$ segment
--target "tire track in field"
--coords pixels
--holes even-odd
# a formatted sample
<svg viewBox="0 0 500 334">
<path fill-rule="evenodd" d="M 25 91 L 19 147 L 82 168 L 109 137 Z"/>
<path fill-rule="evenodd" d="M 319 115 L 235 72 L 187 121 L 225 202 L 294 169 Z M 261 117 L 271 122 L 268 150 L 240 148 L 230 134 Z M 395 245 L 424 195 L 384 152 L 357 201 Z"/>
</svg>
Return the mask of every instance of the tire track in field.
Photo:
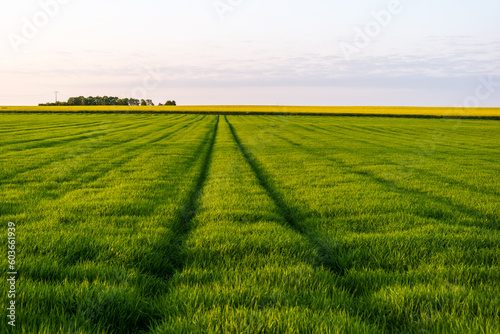
<svg viewBox="0 0 500 334">
<path fill-rule="evenodd" d="M 48 141 L 67 137 L 103 131 L 103 127 L 110 127 L 114 124 L 111 122 L 95 122 L 91 123 L 84 123 L 73 126 L 56 127 L 47 134 L 43 132 L 43 136 L 32 140 L 33 135 L 42 134 L 42 132 L 38 130 L 35 132 L 28 128 L 26 131 L 21 134 L 15 135 L 8 135 L 12 140 L 8 142 L 6 141 L 2 142 L 2 148 L 19 144 L 28 143 L 32 143 L 37 144 L 44 141 Z M 145 123 L 145 119 L 140 122 L 131 123 L 122 127 L 123 128 L 131 127 L 136 128 Z M 22 149 L 27 149 L 39 147 L 40 146 L 31 146 L 33 147 L 24 148 Z M 72 134 L 68 134 L 71 130 Z"/>
<path fill-rule="evenodd" d="M 71 130 L 74 128 L 86 127 L 97 126 L 103 122 L 94 121 L 96 122 L 87 122 L 68 124 L 61 124 L 48 127 L 33 128 L 26 124 L 24 128 L 19 128 L 4 130 L 0 131 L 0 135 L 8 136 L 11 138 L 16 138 L 20 137 L 27 136 L 41 132 L 46 133 L 51 133 L 55 131 L 64 130 Z"/>
<path fill-rule="evenodd" d="M 449 199 L 443 196 L 428 194 L 430 193 L 417 189 L 411 189 L 407 187 L 400 186 L 393 182 L 376 175 L 372 172 L 357 168 L 353 165 L 347 163 L 338 159 L 327 157 L 314 152 L 300 144 L 288 138 L 278 135 L 275 136 L 289 143 L 300 149 L 306 153 L 320 159 L 325 159 L 336 164 L 350 172 L 369 179 L 390 191 L 396 191 L 402 193 L 408 193 L 415 197 L 424 197 L 428 199 L 433 203 L 437 203 L 442 204 L 448 207 L 453 211 L 457 210 L 463 214 L 474 219 L 480 217 L 484 217 L 492 221 L 491 228 L 497 229 L 495 222 L 498 219 L 493 215 L 489 214 L 463 204 L 454 203 Z M 489 194 L 479 189 L 474 189 L 460 181 L 450 179 L 452 183 L 456 184 L 462 188 L 470 190 L 485 195 Z M 444 177 L 415 168 L 420 173 L 436 176 L 442 179 Z M 309 140 L 315 141 L 318 139 L 302 134 L 298 135 Z M 436 218 L 431 216 L 423 214 L 415 213 L 415 215 L 424 218 Z M 392 161 L 384 160 L 383 162 L 389 165 L 394 164 Z M 344 148 L 343 151 L 348 152 Z M 452 155 L 450 152 L 448 155 Z"/>
<path fill-rule="evenodd" d="M 445 148 L 457 149 L 462 150 L 464 154 L 469 154 L 477 150 L 474 148 L 469 148 L 455 143 L 458 139 L 451 138 L 445 133 L 457 133 L 457 130 L 444 128 L 438 129 L 418 127 L 417 130 L 412 131 L 398 127 L 393 131 L 375 129 L 364 126 L 354 126 L 350 127 L 337 125 L 331 129 L 326 128 L 313 124 L 295 124 L 299 127 L 309 131 L 313 129 L 319 130 L 325 133 L 344 138 L 349 137 L 350 140 L 371 145 L 382 146 L 393 151 L 396 143 L 398 147 L 406 147 L 415 154 L 424 154 L 428 159 L 432 159 L 418 144 L 428 145 L 443 148 L 439 154 L 446 154 L 451 157 L 457 156 L 450 153 Z M 371 137 L 365 137 L 368 141 L 361 140 L 352 135 L 360 132 L 365 133 Z M 495 152 L 495 150 L 483 147 L 482 149 Z M 338 129 L 343 129 L 345 132 L 339 132 Z M 458 134 L 463 137 L 468 134 Z M 402 138 L 404 143 L 399 142 Z"/>
<path fill-rule="evenodd" d="M 179 205 L 172 220 L 165 222 L 164 225 L 170 232 L 164 234 L 163 242 L 153 245 L 152 250 L 156 253 L 160 254 L 163 259 L 160 269 L 148 266 L 141 268 L 141 273 L 161 280 L 166 283 L 175 273 L 183 270 L 185 263 L 183 252 L 184 245 L 187 239 L 192 226 L 191 222 L 199 210 L 200 205 L 199 201 L 207 178 L 212 159 L 216 136 L 218 132 L 219 116 L 216 117 L 214 124 L 205 136 L 205 138 L 195 151 L 194 157 L 186 162 L 194 167 L 198 160 L 201 167 L 199 173 L 194 182 L 192 187 L 187 193 L 184 199 L 180 201 Z M 166 293 L 169 291 L 163 291 L 159 293 Z M 153 317 L 152 321 L 156 320 Z"/>
<path fill-rule="evenodd" d="M 275 204 L 287 225 L 305 237 L 317 248 L 318 254 L 317 260 L 319 264 L 338 275 L 344 275 L 346 269 L 330 255 L 335 252 L 334 246 L 323 241 L 305 228 L 299 223 L 302 219 L 303 214 L 299 209 L 291 207 L 285 203 L 283 194 L 276 188 L 264 169 L 260 165 L 258 161 L 250 154 L 241 141 L 232 125 L 225 115 L 225 119 L 228 125 L 239 150 L 249 165 L 256 176 L 260 184 Z"/>
<path fill-rule="evenodd" d="M 174 232 L 174 238 L 168 238 L 167 244 L 154 245 L 152 246 L 156 252 L 160 252 L 167 259 L 176 259 L 177 262 L 180 255 L 180 250 L 173 247 L 175 244 L 169 241 L 171 240 L 176 241 L 185 233 L 189 232 L 184 223 L 186 219 L 192 219 L 193 214 L 189 212 L 193 209 L 195 214 L 198 206 L 197 202 L 201 192 L 202 185 L 207 176 L 209 165 L 207 156 L 211 158 L 212 147 L 215 140 L 214 130 L 218 123 L 217 119 L 215 126 L 211 126 L 201 143 L 194 152 L 194 158 L 188 160 L 182 164 L 191 165 L 199 160 L 207 146 L 210 145 L 208 150 L 203 159 L 202 169 L 195 185 L 188 193 L 188 195 L 181 203 L 174 219 L 173 225 L 168 225 L 167 228 L 176 227 L 172 229 Z M 147 267 L 141 267 L 142 273 L 164 280 L 166 275 L 171 275 L 177 268 L 181 268 L 182 264 L 177 263 L 172 271 L 172 267 L 167 266 L 160 272 L 154 269 Z M 79 189 L 66 191 L 61 194 L 57 198 L 53 199 L 55 201 L 63 196 L 78 190 Z M 174 133 L 178 133 L 181 129 L 177 129 Z M 24 277 L 29 277 L 25 275 Z"/>
<path fill-rule="evenodd" d="M 45 161 L 41 162 L 36 165 L 29 166 L 22 169 L 18 169 L 13 173 L 8 174 L 4 176 L 0 177 L 0 182 L 7 179 L 7 180 L 12 178 L 19 174 L 39 169 L 51 164 L 64 160 L 68 158 L 66 153 L 60 155 L 58 159 L 53 159 L 53 157 L 48 157 Z M 121 127 L 107 134 L 109 135 L 115 136 L 127 130 L 128 126 L 124 127 Z M 139 137 L 134 137 L 120 142 L 120 146 L 127 143 L 149 135 L 150 134 L 146 134 Z M 86 139 L 93 139 L 88 137 L 78 141 L 82 142 Z M 60 148 L 67 148 L 67 146 L 63 144 Z M 105 149 L 109 147 L 104 147 L 96 150 Z M 141 125 L 134 128 L 139 128 L 145 125 Z M 81 155 L 86 155 L 90 153 L 85 153 Z M 35 157 L 39 154 L 35 154 L 33 156 Z M 14 157 L 8 157 L 11 158 L 16 158 Z M 54 148 L 53 146 L 49 148 Z"/>
<path fill-rule="evenodd" d="M 425 170 L 421 168 L 414 168 L 415 172 L 416 170 L 418 175 L 419 174 L 425 175 L 431 177 L 438 178 L 442 182 L 446 184 L 452 184 L 457 185 L 469 191 L 479 193 L 483 195 L 490 196 L 488 195 L 497 196 L 500 198 L 500 189 L 491 189 L 485 186 L 485 184 L 477 185 L 472 184 L 465 181 L 458 180 L 447 176 L 442 175 L 438 173 Z"/>
<path fill-rule="evenodd" d="M 16 140 L 8 142 L 1 142 L 2 148 L 30 142 L 37 143 L 48 141 L 59 138 L 73 137 L 81 135 L 89 137 L 96 137 L 94 133 L 99 133 L 108 130 L 112 133 L 116 133 L 127 130 L 131 130 L 147 126 L 150 122 L 146 117 L 130 120 L 130 124 L 125 123 L 117 129 L 115 125 L 116 123 L 107 118 L 108 122 L 107 123 L 100 121 L 99 122 L 83 123 L 59 127 L 53 127 L 56 131 L 60 130 L 67 131 L 74 127 L 82 130 L 78 133 L 72 135 L 64 134 L 66 135 L 42 137 L 38 139 Z M 23 152 L 24 151 L 37 148 L 51 147 L 55 145 L 45 145 L 35 145 L 27 147 L 22 147 Z M 15 137 L 31 136 L 29 134 L 24 133 Z M 90 127 L 97 124 L 101 128 L 95 129 Z M 83 132 L 83 129 L 91 128 L 88 132 Z M 171 120 L 172 122 L 182 117 L 178 117 Z M 6 152 L 0 152 L 0 153 L 8 153 L 11 149 L 7 149 Z M 24 132 L 32 132 L 30 128 Z M 84 128 L 78 127 L 84 123 Z M 65 143 L 65 140 L 60 140 L 59 142 Z M 105 130 L 101 127 L 106 127 Z"/>
<path fill-rule="evenodd" d="M 110 167 L 105 169 L 104 172 L 100 173 L 94 177 L 87 181 L 87 183 L 94 182 L 105 175 L 110 171 L 119 168 L 132 160 L 136 157 L 140 157 L 141 153 L 135 155 L 134 153 L 139 150 L 149 145 L 153 144 L 171 137 L 175 135 L 183 130 L 188 127 L 204 119 L 204 117 L 186 123 L 179 128 L 175 129 L 171 129 L 175 126 L 168 127 L 169 132 L 165 133 L 158 137 L 147 141 L 143 143 L 137 144 L 131 147 L 127 147 L 122 154 L 118 158 L 114 159 Z M 147 135 L 140 138 L 148 137 L 150 134 Z M 119 144 L 122 146 L 122 143 Z"/>
<path fill-rule="evenodd" d="M 95 175 L 91 178 L 85 181 L 86 184 L 90 185 L 90 183 L 95 182 L 100 179 L 106 176 L 109 172 L 120 168 L 131 161 L 135 158 L 140 156 L 142 153 L 136 154 L 134 153 L 142 148 L 160 141 L 173 136 L 194 123 L 194 121 L 186 123 L 181 127 L 172 131 L 162 135 L 159 137 L 144 143 L 138 144 L 126 149 L 119 157 L 111 161 L 110 165 L 107 167 L 102 169 Z M 51 198 L 52 201 L 55 201 L 71 193 L 81 189 L 76 189 L 72 190 L 68 190 L 57 195 Z M 203 117 L 199 119 L 195 119 L 195 121 L 199 121 L 205 118 Z M 120 143 L 120 147 L 124 144 Z M 89 167 L 85 166 L 84 168 Z"/>
<path fill-rule="evenodd" d="M 437 177 L 447 183 L 457 184 L 464 188 L 466 188 L 473 192 L 476 192 L 485 195 L 495 195 L 499 194 L 485 187 L 477 187 L 469 184 L 463 181 L 447 178 L 441 175 L 424 170 L 416 166 L 412 166 L 411 169 L 420 173 Z M 412 148 L 411 152 L 401 152 L 399 153 L 401 157 L 405 157 L 409 155 L 412 157 L 418 157 L 418 159 L 424 158 L 431 161 L 438 162 L 441 160 L 437 155 L 433 156 L 433 154 L 426 153 L 421 148 L 404 145 L 405 147 Z M 365 143 L 371 146 L 382 146 L 390 151 L 394 150 L 396 146 L 392 145 L 392 146 L 385 145 L 381 143 L 363 141 L 349 136 L 349 140 L 359 142 Z M 386 158 L 379 161 L 381 164 L 401 166 L 403 162 L 398 162 Z M 318 138 L 311 137 L 301 133 L 294 133 L 295 137 L 299 136 L 308 140 L 318 142 Z M 456 154 L 454 154 L 450 150 L 446 151 L 439 151 L 439 155 L 446 155 L 452 159 L 456 158 Z M 283 136 L 276 134 L 273 135 L 295 146 L 302 146 L 294 142 Z M 335 150 L 350 154 L 352 151 L 347 148 L 335 146 Z M 325 134 L 332 135 L 336 135 L 337 138 L 340 133 L 333 131 L 322 130 Z M 481 157 L 480 160 L 491 163 L 493 161 Z M 311 129 L 321 128 L 317 126 L 311 126 Z M 321 141 L 329 145 L 331 144 L 327 141 Z M 301 128 L 307 129 L 304 125 L 300 125 Z M 447 147 L 456 148 L 455 146 L 449 145 Z M 424 163 L 417 161 L 420 165 L 424 165 Z M 402 146 L 400 143 L 398 146 Z"/>
<path fill-rule="evenodd" d="M 89 184 L 98 180 L 106 176 L 111 171 L 121 167 L 132 160 L 139 155 L 134 155 L 134 152 L 141 148 L 177 134 L 187 127 L 204 119 L 205 116 L 195 119 L 190 122 L 188 122 L 181 127 L 159 137 L 144 143 L 138 145 L 134 145 L 132 148 L 128 147 L 122 151 L 121 155 L 113 160 L 108 167 L 100 169 L 96 174 L 82 182 Z M 57 201 L 71 193 L 72 193 L 81 189 L 68 189 L 55 195 L 50 195 L 50 201 Z M 39 194 L 47 193 L 51 188 L 51 184 L 44 184 L 38 191 Z M 126 141 L 126 143 L 122 142 L 117 146 L 127 146 L 128 142 L 139 139 L 136 137 Z M 87 164 L 86 166 L 80 166 L 79 170 L 90 168 Z M 95 154 L 96 150 L 92 152 L 84 154 L 85 156 Z M 110 149 L 110 147 L 109 146 L 99 149 L 100 150 Z M 142 136 L 138 138 L 148 137 L 150 134 Z M 0 185 L 5 182 L 0 181 Z M 171 130 L 173 126 L 167 129 Z M 8 184 L 13 182 L 7 181 Z M 72 170 L 72 174 L 76 173 Z M 64 220 L 64 217 L 60 218 Z"/>
<path fill-rule="evenodd" d="M 192 120 L 191 122 L 187 122 L 180 127 L 176 129 L 172 129 L 173 125 L 169 128 L 170 132 L 163 134 L 158 137 L 143 143 L 135 145 L 131 148 L 127 147 L 123 154 L 117 158 L 112 161 L 114 161 L 109 168 L 102 170 L 96 175 L 92 178 L 86 181 L 86 183 L 94 182 L 103 177 L 109 172 L 113 170 L 117 169 L 123 166 L 137 157 L 141 157 L 141 153 L 135 155 L 134 153 L 139 150 L 149 145 L 153 144 L 171 137 L 177 134 L 183 130 L 193 125 L 193 123 L 197 123 L 203 120 L 206 117 L 201 117 L 201 118 Z M 148 137 L 150 135 L 147 135 L 140 138 Z M 120 147 L 124 144 L 120 143 Z"/>
<path fill-rule="evenodd" d="M 65 129 L 82 126 L 89 126 L 102 123 L 99 121 L 91 121 L 93 122 L 88 122 L 74 123 L 70 124 L 62 122 L 55 125 L 35 128 L 33 127 L 23 128 L 17 127 L 4 130 L 0 130 L 0 134 L 6 133 L 10 135 L 19 136 L 24 135 L 31 132 L 38 132 L 42 130 L 47 130 L 54 129 L 58 130 Z M 28 124 L 24 126 L 29 126 Z"/>
<path fill-rule="evenodd" d="M 98 133 L 104 133 L 103 135 L 108 134 L 105 132 L 111 130 L 107 127 L 105 128 L 95 129 L 84 133 L 82 132 L 76 134 L 70 135 L 66 134 L 60 136 L 48 137 L 40 139 L 30 140 L 31 139 L 17 141 L 8 143 L 4 145 L 2 144 L 3 148 L 7 148 L 6 151 L 12 151 L 14 148 L 8 148 L 9 146 L 15 146 L 19 144 L 28 143 L 33 143 L 33 145 L 27 145 L 21 148 L 24 152 L 32 149 L 41 148 L 48 148 L 56 146 L 61 143 L 64 144 L 69 143 L 83 139 L 99 137 Z M 120 131 L 130 130 L 139 128 L 144 126 L 144 124 L 148 122 L 144 121 L 139 124 L 133 124 L 125 125 L 120 128 Z"/>
<path fill-rule="evenodd" d="M 412 169 L 417 171 L 420 173 L 436 177 L 445 181 L 445 183 L 459 184 L 462 188 L 466 188 L 471 191 L 487 195 L 491 194 L 495 195 L 499 194 L 489 189 L 477 187 L 456 179 L 448 178 L 438 174 L 429 172 L 417 167 L 412 167 Z M 367 144 L 372 145 L 382 146 L 388 149 L 393 150 L 395 146 L 389 146 L 378 143 L 361 141 L 351 137 L 350 140 L 353 141 L 362 142 Z M 316 128 L 322 130 L 325 134 L 329 134 L 338 135 L 339 133 L 332 130 L 327 130 L 320 127 L 311 125 L 312 130 Z M 286 137 L 275 134 L 275 136 L 295 146 L 301 146 L 301 144 L 296 143 Z M 299 136 L 303 138 L 317 142 L 319 139 L 300 133 L 294 133 L 295 136 Z M 382 163 L 388 165 L 400 165 L 392 160 L 385 159 L 379 161 Z M 428 159 L 433 161 L 437 161 L 441 159 L 434 157 L 430 156 L 422 154 Z M 351 153 L 348 149 L 336 147 L 336 151 L 341 150 L 342 152 Z M 452 153 L 446 152 L 440 152 L 440 154 L 445 154 L 451 157 L 456 157 Z M 300 127 L 307 129 L 304 125 L 300 125 Z M 455 146 L 447 145 L 452 148 L 456 148 Z M 483 161 L 488 161 L 490 160 L 480 159 Z M 409 147 L 408 145 L 405 146 Z"/>
<path fill-rule="evenodd" d="M 189 225 L 187 225 L 196 213 L 198 208 L 198 199 L 201 194 L 203 185 L 208 174 L 218 124 L 218 118 L 212 124 L 207 132 L 203 136 L 201 143 L 196 148 L 192 157 L 181 164 L 186 165 L 186 169 L 191 168 L 198 161 L 202 161 L 199 174 L 193 187 L 188 192 L 184 199 L 180 201 L 179 209 L 177 210 L 172 223 L 168 224 L 166 227 L 174 231 L 173 236 L 169 235 L 168 241 L 175 241 L 162 244 L 153 244 L 154 250 L 161 253 L 165 259 L 173 258 L 177 260 L 180 256 L 180 250 L 173 248 L 178 238 L 182 238 L 183 235 L 189 232 Z M 157 270 L 146 267 L 140 267 L 142 273 L 164 280 L 165 276 L 169 276 L 177 269 L 182 267 L 182 264 L 178 264 L 174 268 L 167 266 L 160 272 Z M 64 192 L 61 196 L 70 193 L 77 190 L 72 190 Z M 172 135 L 179 132 L 182 129 L 177 129 Z M 157 214 L 153 209 L 152 213 Z M 158 206 L 162 204 L 158 202 Z"/>
<path fill-rule="evenodd" d="M 405 147 L 412 151 L 419 150 L 419 147 L 414 144 L 417 143 L 425 143 L 422 138 L 433 141 L 433 143 L 454 148 L 458 148 L 456 146 L 442 144 L 443 138 L 439 137 L 435 138 L 432 130 L 425 133 L 420 131 L 424 128 L 419 128 L 420 132 L 418 130 L 410 131 L 407 129 L 397 128 L 400 132 L 399 138 L 396 131 L 390 131 L 396 134 L 391 134 L 365 127 L 353 126 L 352 127 L 335 124 L 333 129 L 325 128 L 315 124 L 297 124 L 295 125 L 308 131 L 321 131 L 326 134 L 334 135 L 335 137 L 344 138 L 349 137 L 349 140 L 361 143 L 380 147 L 381 146 L 391 150 L 394 150 L 396 144 L 398 148 Z M 362 140 L 352 135 L 361 132 L 366 134 L 370 137 L 362 137 L 367 140 Z M 402 139 L 405 141 L 401 142 L 397 141 Z M 384 137 L 384 141 L 380 139 Z M 470 151 L 468 148 L 464 150 Z"/>
<path fill-rule="evenodd" d="M 193 219 L 198 212 L 200 207 L 200 198 L 207 179 L 213 155 L 213 151 L 218 131 L 220 116 L 217 116 L 215 123 L 211 131 L 207 134 L 206 139 L 203 144 L 199 146 L 194 157 L 202 153 L 205 147 L 208 146 L 202 160 L 201 169 L 192 189 L 190 190 L 177 211 L 172 228 L 173 234 L 172 239 L 176 244 L 173 250 L 166 254 L 171 260 L 176 271 L 180 271 L 183 269 L 185 262 L 182 255 L 182 250 L 191 228 L 191 223 Z M 196 160 L 190 162 L 195 164 Z"/>
<path fill-rule="evenodd" d="M 373 172 L 362 170 L 340 160 L 324 156 L 314 152 L 300 144 L 290 139 L 278 135 L 274 135 L 278 138 L 290 144 L 316 159 L 324 159 L 337 165 L 348 172 L 361 176 L 383 187 L 388 191 L 409 194 L 413 197 L 428 199 L 430 203 L 443 205 L 453 211 L 457 211 L 470 218 L 475 219 L 482 218 L 486 218 L 491 222 L 488 226 L 482 225 L 457 223 L 460 225 L 469 227 L 471 226 L 499 230 L 498 219 L 496 216 L 466 205 L 452 202 L 451 200 L 443 196 L 433 195 L 427 192 L 421 190 L 408 188 L 397 184 L 374 174 Z M 442 223 L 454 226 L 458 224 L 451 224 L 447 218 L 440 217 L 440 213 L 430 213 L 412 212 L 412 214 L 425 219 L 435 219 Z M 312 137 L 301 135 L 303 137 L 313 140 Z M 459 185 L 463 188 L 467 188 L 461 185 Z M 440 211 L 442 216 L 444 214 Z M 483 192 L 477 191 L 483 194 Z"/>
<path fill-rule="evenodd" d="M 148 244 L 148 248 L 154 253 L 159 255 L 159 260 L 152 264 L 142 257 L 140 252 L 133 254 L 141 256 L 135 260 L 133 268 L 137 270 L 137 276 L 132 278 L 128 277 L 118 278 L 111 282 L 111 287 L 115 284 L 126 289 L 127 293 L 147 289 L 147 292 L 142 292 L 135 305 L 125 308 L 123 317 L 128 321 L 128 331 L 136 333 L 147 333 L 152 325 L 164 317 L 162 313 L 158 312 L 157 298 L 163 294 L 168 293 L 168 281 L 177 270 L 182 270 L 184 263 L 182 253 L 182 247 L 191 227 L 190 223 L 197 211 L 203 186 L 207 178 L 218 128 L 219 117 L 210 117 L 209 121 L 206 121 L 195 127 L 201 130 L 200 136 L 196 135 L 196 146 L 192 145 L 194 154 L 180 164 L 180 175 L 184 174 L 184 169 L 194 169 L 194 179 L 188 187 L 183 201 L 175 200 L 180 204 L 173 217 L 157 227 L 165 227 L 166 232 L 161 232 L 158 241 Z M 108 308 L 107 303 L 102 307 L 101 299 L 90 296 L 89 299 L 90 309 L 86 304 L 82 305 L 84 315 L 89 313 L 95 317 L 90 325 L 98 322 L 104 326 L 112 326 L 116 323 L 109 317 L 103 317 L 100 313 Z M 118 306 L 119 300 L 109 299 L 112 307 Z M 179 133 L 183 129 L 192 129 L 195 125 L 187 128 L 185 124 L 182 128 L 176 130 L 175 133 Z M 206 118 L 205 116 L 194 120 L 198 122 Z M 97 288 L 105 290 L 105 285 L 101 285 Z M 182 132 L 177 138 L 182 141 Z M 93 311 L 97 307 L 91 305 L 97 305 L 99 311 Z M 157 215 L 156 209 L 152 214 Z M 105 261 L 101 259 L 94 262 Z M 157 137 L 154 141 L 161 140 Z"/>
<path fill-rule="evenodd" d="M 326 134 L 332 135 L 339 138 L 344 138 L 344 139 L 348 137 L 350 141 L 360 143 L 366 145 L 371 145 L 382 146 L 389 149 L 393 150 L 395 146 L 389 146 L 385 144 L 385 142 L 373 137 L 362 137 L 366 139 L 366 141 L 351 135 L 357 133 L 352 129 L 345 126 L 335 125 L 335 129 L 325 129 L 320 127 L 316 125 L 304 124 L 295 124 L 293 125 L 305 130 L 309 132 L 312 131 L 316 132 L 321 131 Z M 405 147 L 411 150 L 415 148 L 408 143 L 401 143 L 397 143 L 398 148 Z M 345 130 L 343 133 L 338 129 Z M 345 132 L 346 131 L 350 132 L 350 134 Z M 388 143 L 394 143 L 393 141 Z M 297 135 L 302 135 L 301 133 Z"/>
<path fill-rule="evenodd" d="M 68 158 L 67 154 L 63 154 L 63 156 L 58 159 L 51 159 L 49 156 L 46 161 L 38 164 L 34 166 L 30 166 L 22 169 L 18 169 L 13 173 L 8 174 L 0 177 L 0 184 L 6 180 L 9 184 L 9 180 L 18 175 L 28 172 L 43 168 L 49 165 L 54 164 L 61 161 L 67 160 Z M 118 144 L 115 144 L 116 147 L 125 146 L 131 142 L 146 137 L 151 136 L 151 133 L 146 133 L 137 137 L 133 137 L 133 136 L 128 139 L 120 141 Z M 110 148 L 110 146 L 106 146 L 95 149 L 90 152 L 85 153 L 78 155 L 81 158 L 94 154 L 99 151 L 105 150 Z M 194 123 L 201 121 L 204 117 L 196 118 L 184 125 L 179 129 L 176 132 L 181 130 Z M 127 130 L 122 127 L 109 134 L 114 136 L 119 134 Z M 152 142 L 154 143 L 165 138 L 161 138 L 159 139 Z M 145 125 L 141 125 L 137 127 L 137 128 L 146 126 Z M 124 151 L 127 152 L 131 150 L 129 149 Z M 171 125 L 173 128 L 176 124 Z M 147 127 L 151 125 L 146 125 Z"/>
<path fill-rule="evenodd" d="M 332 283 L 333 286 L 342 288 L 353 298 L 354 302 L 353 308 L 343 310 L 348 314 L 358 315 L 362 321 L 378 326 L 381 325 L 374 313 L 366 309 L 363 304 L 364 296 L 358 294 L 355 285 L 350 285 L 348 273 L 351 268 L 351 264 L 343 262 L 339 255 L 342 251 L 342 244 L 334 239 L 323 239 L 312 231 L 308 231 L 306 227 L 300 224 L 305 214 L 298 209 L 284 203 L 284 197 L 274 185 L 272 180 L 254 156 L 245 148 L 233 127 L 226 118 L 234 138 L 241 152 L 250 165 L 262 186 L 276 204 L 287 222 L 289 226 L 308 239 L 311 243 L 317 247 L 318 255 L 317 261 L 326 269 L 330 270 L 335 278 Z M 407 328 L 398 323 L 393 324 L 394 332 L 401 332 Z M 313 154 L 299 144 L 295 144 L 294 147 L 298 147 L 316 158 L 325 158 L 317 154 Z M 349 165 L 345 167 L 352 170 Z M 379 314 L 384 315 L 383 310 Z M 389 287 L 390 283 L 384 285 Z"/>
<path fill-rule="evenodd" d="M 269 178 L 266 174 L 263 169 L 256 160 L 247 150 L 243 145 L 234 128 L 225 115 L 225 119 L 230 129 L 230 131 L 236 143 L 241 154 L 242 154 L 256 176 L 260 184 L 266 191 L 270 198 L 274 201 L 280 212 L 287 224 L 294 228 L 299 229 L 300 234 L 304 232 L 297 226 L 296 221 L 296 217 L 294 217 L 294 211 L 289 208 L 283 201 L 283 197 L 276 188 L 271 185 L 269 181 Z"/>
</svg>

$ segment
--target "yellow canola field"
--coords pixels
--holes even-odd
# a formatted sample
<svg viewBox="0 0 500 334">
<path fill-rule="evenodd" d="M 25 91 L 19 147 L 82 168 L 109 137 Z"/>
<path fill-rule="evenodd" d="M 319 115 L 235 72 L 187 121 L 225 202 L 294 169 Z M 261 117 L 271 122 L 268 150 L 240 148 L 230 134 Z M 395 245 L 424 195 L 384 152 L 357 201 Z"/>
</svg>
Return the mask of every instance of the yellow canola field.
<svg viewBox="0 0 500 334">
<path fill-rule="evenodd" d="M 386 115 L 419 116 L 458 117 L 500 117 L 500 108 L 441 108 L 419 107 L 342 107 L 320 106 L 256 106 L 248 105 L 244 106 L 228 105 L 201 105 L 199 106 L 86 106 L 60 106 L 56 107 L 50 106 L 8 106 L 0 107 L 0 112 L 36 112 L 40 113 L 51 112 L 87 112 L 91 113 L 114 112 L 152 113 L 156 112 L 161 113 L 166 113 L 170 112 L 175 113 L 181 112 L 204 113 L 243 113 L 248 114 L 257 113 L 259 114 L 264 113 L 275 114 L 279 113 L 290 114 L 324 114 L 341 115 L 345 114 L 354 115 Z"/>
</svg>

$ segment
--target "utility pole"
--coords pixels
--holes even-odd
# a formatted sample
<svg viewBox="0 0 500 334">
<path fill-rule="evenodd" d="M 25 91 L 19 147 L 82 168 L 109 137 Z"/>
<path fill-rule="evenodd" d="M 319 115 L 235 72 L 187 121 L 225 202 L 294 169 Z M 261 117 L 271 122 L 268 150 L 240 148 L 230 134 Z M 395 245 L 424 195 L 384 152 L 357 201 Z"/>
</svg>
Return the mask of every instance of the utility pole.
<svg viewBox="0 0 500 334">
<path fill-rule="evenodd" d="M 58 102 L 57 95 L 59 92 L 60 91 L 54 91 L 55 95 L 55 102 L 57 103 Z"/>
</svg>

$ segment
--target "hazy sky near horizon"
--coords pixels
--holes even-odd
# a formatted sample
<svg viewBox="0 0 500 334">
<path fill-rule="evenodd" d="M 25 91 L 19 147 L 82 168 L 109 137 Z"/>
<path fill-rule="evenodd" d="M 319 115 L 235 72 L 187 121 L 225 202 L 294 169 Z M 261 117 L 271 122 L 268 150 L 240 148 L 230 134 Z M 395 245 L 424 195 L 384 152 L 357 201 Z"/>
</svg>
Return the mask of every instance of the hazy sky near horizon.
<svg viewBox="0 0 500 334">
<path fill-rule="evenodd" d="M 500 108 L 500 2 L 496 0 L 459 1 L 447 0 L 353 0 L 349 1 L 321 0 L 146 0 L 141 2 L 126 0 L 74 0 L 4 1 L 0 1 L 0 105 L 31 105 L 54 100 L 54 91 L 59 91 L 59 101 L 71 96 L 106 95 L 152 99 L 156 104 L 173 98 L 180 104 L 365 105 L 450 106 L 464 105 Z"/>
</svg>

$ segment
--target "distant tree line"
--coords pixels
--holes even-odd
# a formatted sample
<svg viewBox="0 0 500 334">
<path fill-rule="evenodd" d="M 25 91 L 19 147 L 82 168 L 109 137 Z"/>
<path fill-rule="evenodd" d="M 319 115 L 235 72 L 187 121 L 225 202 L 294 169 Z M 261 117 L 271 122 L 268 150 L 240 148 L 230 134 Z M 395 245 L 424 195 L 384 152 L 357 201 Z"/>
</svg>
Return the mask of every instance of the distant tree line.
<svg viewBox="0 0 500 334">
<path fill-rule="evenodd" d="M 87 97 L 81 96 L 79 97 L 73 97 L 69 98 L 67 102 L 61 102 L 51 103 L 39 104 L 39 106 L 153 106 L 155 105 L 151 99 L 140 99 L 126 98 L 122 99 L 117 97 L 99 96 L 95 97 L 91 96 Z M 175 106 L 177 102 L 168 100 L 164 105 L 171 106 Z M 162 106 L 161 102 L 158 106 Z"/>
</svg>

